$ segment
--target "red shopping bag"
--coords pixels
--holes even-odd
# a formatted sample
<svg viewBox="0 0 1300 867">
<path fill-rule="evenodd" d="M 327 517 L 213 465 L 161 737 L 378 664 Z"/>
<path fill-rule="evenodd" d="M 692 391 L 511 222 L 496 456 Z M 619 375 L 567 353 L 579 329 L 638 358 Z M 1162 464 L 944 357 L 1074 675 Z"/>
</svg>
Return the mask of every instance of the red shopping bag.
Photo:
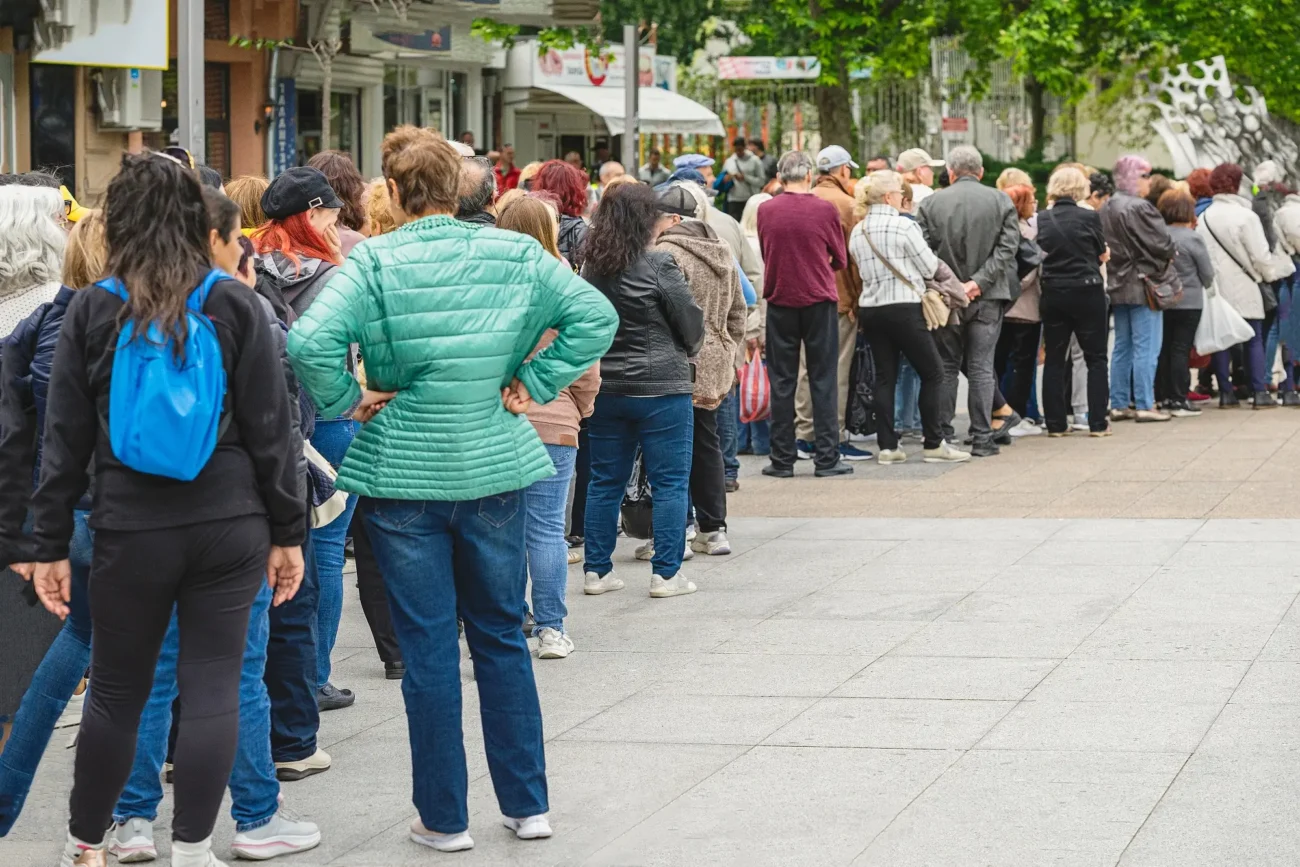
<svg viewBox="0 0 1300 867">
<path fill-rule="evenodd" d="M 771 404 L 770 381 L 760 353 L 751 351 L 747 355 L 747 360 L 739 374 L 740 402 L 740 419 L 743 424 L 764 420 L 770 416 Z"/>
</svg>

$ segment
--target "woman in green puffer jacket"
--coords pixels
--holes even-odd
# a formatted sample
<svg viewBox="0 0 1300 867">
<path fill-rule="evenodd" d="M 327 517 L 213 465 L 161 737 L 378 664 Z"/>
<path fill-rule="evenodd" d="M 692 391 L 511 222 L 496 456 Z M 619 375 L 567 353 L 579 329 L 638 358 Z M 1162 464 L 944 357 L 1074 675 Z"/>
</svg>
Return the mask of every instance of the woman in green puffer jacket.
<svg viewBox="0 0 1300 867">
<path fill-rule="evenodd" d="M 399 228 L 358 246 L 288 336 L 294 369 L 326 418 L 354 408 L 354 418 L 366 422 L 343 460 L 337 486 L 363 496 L 360 506 L 379 567 L 385 577 L 397 635 L 407 667 L 403 688 L 410 728 L 417 819 L 410 830 L 413 841 L 444 851 L 468 850 L 467 772 L 461 728 L 458 613 L 473 657 L 488 759 L 504 823 L 523 840 L 550 836 L 540 709 L 527 645 L 521 627 L 525 603 L 525 517 L 520 491 L 555 470 L 525 413 L 533 401 L 546 404 L 601 357 L 612 343 L 618 319 L 608 300 L 528 237 L 455 220 L 460 159 L 444 139 L 429 130 L 406 126 L 387 135 L 382 148 L 383 171 Z M 363 391 L 341 363 L 351 343 L 360 345 L 371 390 Z M 525 360 L 549 327 L 559 334 L 545 350 Z"/>
</svg>

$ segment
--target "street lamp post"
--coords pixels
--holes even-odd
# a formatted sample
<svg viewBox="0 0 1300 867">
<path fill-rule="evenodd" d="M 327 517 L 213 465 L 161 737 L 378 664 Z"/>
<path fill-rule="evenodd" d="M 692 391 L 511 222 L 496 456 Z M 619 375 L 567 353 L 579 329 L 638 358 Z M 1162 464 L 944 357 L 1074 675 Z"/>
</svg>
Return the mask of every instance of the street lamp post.
<svg viewBox="0 0 1300 867">
<path fill-rule="evenodd" d="M 624 41 L 625 93 L 624 130 L 622 140 L 622 161 L 627 173 L 636 176 L 637 167 L 639 120 L 638 92 L 639 82 L 639 63 L 638 28 L 636 24 L 625 24 L 623 30 Z"/>
<path fill-rule="evenodd" d="M 197 164 L 206 164 L 205 139 L 204 47 L 204 0 L 177 0 L 178 19 L 177 24 L 178 118 L 178 144 L 189 151 Z"/>
</svg>

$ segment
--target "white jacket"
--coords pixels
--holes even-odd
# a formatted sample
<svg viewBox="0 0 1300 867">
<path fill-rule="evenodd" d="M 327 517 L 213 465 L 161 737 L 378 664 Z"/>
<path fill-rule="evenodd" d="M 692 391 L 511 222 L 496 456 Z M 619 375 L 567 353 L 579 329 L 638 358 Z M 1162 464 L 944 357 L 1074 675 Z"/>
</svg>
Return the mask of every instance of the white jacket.
<svg viewBox="0 0 1300 867">
<path fill-rule="evenodd" d="M 1219 294 L 1246 320 L 1260 320 L 1264 318 L 1263 300 L 1258 284 L 1269 267 L 1269 246 L 1259 217 L 1254 213 L 1248 200 L 1236 194 L 1217 194 L 1210 205 L 1199 218 L 1197 231 L 1203 236 L 1212 259 L 1216 276 L 1215 286 Z"/>
<path fill-rule="evenodd" d="M 1283 249 L 1292 256 L 1300 255 L 1300 195 L 1292 193 L 1286 196 L 1282 205 L 1274 214 L 1274 226 Z"/>
</svg>

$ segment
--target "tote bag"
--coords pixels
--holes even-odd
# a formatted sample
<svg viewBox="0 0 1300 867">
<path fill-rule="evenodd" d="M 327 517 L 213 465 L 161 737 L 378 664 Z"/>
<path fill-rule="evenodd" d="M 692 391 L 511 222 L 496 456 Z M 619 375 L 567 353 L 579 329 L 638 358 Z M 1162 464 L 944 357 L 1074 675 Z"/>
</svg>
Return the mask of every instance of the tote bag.
<svg viewBox="0 0 1300 867">
<path fill-rule="evenodd" d="M 1203 311 L 1194 340 L 1194 346 L 1197 353 L 1206 355 L 1225 350 L 1250 340 L 1254 335 L 1253 327 L 1225 300 L 1210 286 L 1206 291 Z"/>
<path fill-rule="evenodd" d="M 743 424 L 764 420 L 770 416 L 771 404 L 770 382 L 766 368 L 758 352 L 750 351 L 739 375 L 740 401 L 740 419 Z"/>
</svg>

